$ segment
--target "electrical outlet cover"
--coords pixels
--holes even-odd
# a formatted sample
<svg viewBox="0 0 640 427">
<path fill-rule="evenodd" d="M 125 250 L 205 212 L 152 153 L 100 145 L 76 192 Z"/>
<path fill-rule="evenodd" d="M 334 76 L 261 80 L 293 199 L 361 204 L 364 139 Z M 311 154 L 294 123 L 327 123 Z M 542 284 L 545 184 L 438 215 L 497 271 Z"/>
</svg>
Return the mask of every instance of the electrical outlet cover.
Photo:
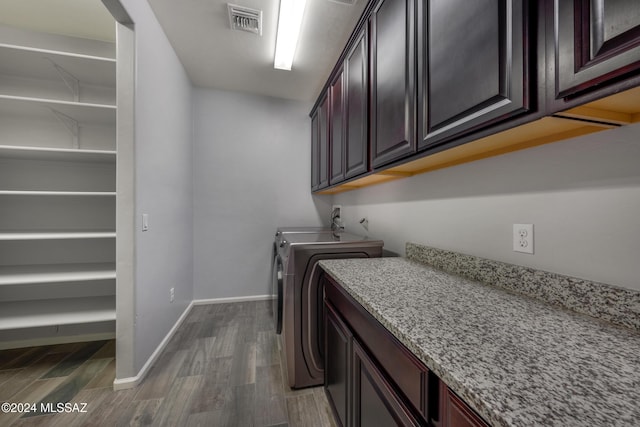
<svg viewBox="0 0 640 427">
<path fill-rule="evenodd" d="M 518 252 L 532 254 L 534 253 L 534 233 L 533 224 L 513 224 L 513 251 Z"/>
</svg>

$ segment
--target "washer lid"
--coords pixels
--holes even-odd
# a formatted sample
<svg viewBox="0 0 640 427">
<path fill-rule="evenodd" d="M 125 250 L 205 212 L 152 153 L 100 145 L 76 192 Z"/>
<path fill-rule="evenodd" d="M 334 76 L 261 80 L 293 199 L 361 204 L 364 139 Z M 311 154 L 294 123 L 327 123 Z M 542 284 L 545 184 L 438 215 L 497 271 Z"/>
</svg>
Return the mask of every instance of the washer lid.
<svg viewBox="0 0 640 427">
<path fill-rule="evenodd" d="M 287 235 L 285 239 L 289 245 L 296 245 L 312 243 L 315 244 L 322 244 L 324 243 L 329 244 L 343 242 L 371 242 L 379 239 L 371 239 L 367 237 L 343 232 L 335 232 L 331 233 L 300 234 L 293 234 Z"/>
</svg>

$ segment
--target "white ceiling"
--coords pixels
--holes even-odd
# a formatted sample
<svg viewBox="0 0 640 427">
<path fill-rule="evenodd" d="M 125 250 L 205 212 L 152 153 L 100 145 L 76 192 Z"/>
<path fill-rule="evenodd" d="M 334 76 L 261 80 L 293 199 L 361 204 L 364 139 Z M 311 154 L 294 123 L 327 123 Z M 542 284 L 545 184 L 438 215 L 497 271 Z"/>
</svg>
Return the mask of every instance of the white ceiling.
<svg viewBox="0 0 640 427">
<path fill-rule="evenodd" d="M 279 0 L 230 0 L 231 3 L 263 11 L 263 37 L 246 32 L 230 30 L 226 0 L 148 0 L 157 17 L 193 83 L 198 86 L 254 93 L 285 98 L 312 101 L 316 99 L 364 8 L 367 0 L 359 0 L 352 6 L 333 2 L 329 0 L 308 0 L 302 25 L 301 35 L 291 71 L 275 70 L 273 64 L 279 5 Z"/>
<path fill-rule="evenodd" d="M 366 4 L 367 0 L 359 0 L 352 6 L 328 0 L 308 0 L 297 50 L 291 71 L 275 70 L 273 66 L 279 0 L 230 0 L 234 4 L 263 10 L 263 33 L 262 38 L 250 33 L 230 30 L 226 0 L 148 0 L 191 80 L 196 86 L 246 92 L 284 98 L 311 101 L 316 99 Z M 99 0 L 0 0 L 0 23 L 41 31 L 107 41 L 115 41 L 114 21 Z"/>
</svg>

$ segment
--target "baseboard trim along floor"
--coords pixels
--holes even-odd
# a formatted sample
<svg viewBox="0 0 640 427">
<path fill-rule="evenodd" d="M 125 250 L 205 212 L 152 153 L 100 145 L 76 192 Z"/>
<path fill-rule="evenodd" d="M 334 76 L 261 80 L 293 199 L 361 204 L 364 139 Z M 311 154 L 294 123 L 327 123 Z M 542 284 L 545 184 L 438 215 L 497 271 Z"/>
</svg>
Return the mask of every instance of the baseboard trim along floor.
<svg viewBox="0 0 640 427">
<path fill-rule="evenodd" d="M 171 329 L 164 338 L 140 370 L 136 376 L 121 379 L 115 378 L 113 385 L 113 389 L 117 391 L 136 387 L 140 384 L 147 374 L 149 370 L 154 364 L 178 329 L 182 324 L 190 312 L 194 304 L 193 300 L 187 307 Z"/>
<path fill-rule="evenodd" d="M 114 390 L 122 390 L 137 387 L 145 377 L 164 349 L 193 307 L 197 305 L 205 305 L 227 303 L 239 302 L 262 301 L 274 299 L 275 295 L 255 295 L 253 296 L 234 297 L 210 299 L 198 299 L 192 301 L 156 349 L 143 366 L 136 376 L 114 380 L 113 386 Z"/>
<path fill-rule="evenodd" d="M 262 301 L 274 299 L 276 297 L 273 295 L 253 295 L 255 296 L 232 297 L 225 298 L 205 299 L 197 299 L 193 301 L 193 305 L 204 305 L 226 303 L 239 302 Z"/>
</svg>

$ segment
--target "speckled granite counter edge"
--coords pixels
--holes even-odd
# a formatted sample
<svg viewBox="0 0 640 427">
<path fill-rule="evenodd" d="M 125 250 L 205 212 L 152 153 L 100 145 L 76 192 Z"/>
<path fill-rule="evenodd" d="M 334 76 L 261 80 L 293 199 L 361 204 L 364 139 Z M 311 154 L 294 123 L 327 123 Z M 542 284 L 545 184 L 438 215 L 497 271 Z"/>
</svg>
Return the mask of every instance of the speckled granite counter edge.
<svg viewBox="0 0 640 427">
<path fill-rule="evenodd" d="M 640 292 L 559 274 L 477 257 L 408 242 L 406 246 L 406 255 L 408 259 L 431 266 L 446 272 L 529 296 L 554 305 L 559 306 L 631 329 L 640 330 Z"/>
<path fill-rule="evenodd" d="M 427 368 L 435 374 L 452 390 L 457 394 L 479 414 L 492 426 L 510 427 L 509 423 L 505 420 L 501 414 L 489 405 L 481 398 L 470 390 L 464 383 L 454 376 L 437 360 L 430 354 L 424 351 L 408 336 L 401 329 L 387 319 L 369 300 L 353 290 L 323 259 L 319 263 L 326 273 L 334 279 L 342 288 L 347 293 L 390 332 L 395 337 L 420 360 L 424 363 Z M 413 260 L 407 260 L 408 263 L 424 264 Z"/>
</svg>

